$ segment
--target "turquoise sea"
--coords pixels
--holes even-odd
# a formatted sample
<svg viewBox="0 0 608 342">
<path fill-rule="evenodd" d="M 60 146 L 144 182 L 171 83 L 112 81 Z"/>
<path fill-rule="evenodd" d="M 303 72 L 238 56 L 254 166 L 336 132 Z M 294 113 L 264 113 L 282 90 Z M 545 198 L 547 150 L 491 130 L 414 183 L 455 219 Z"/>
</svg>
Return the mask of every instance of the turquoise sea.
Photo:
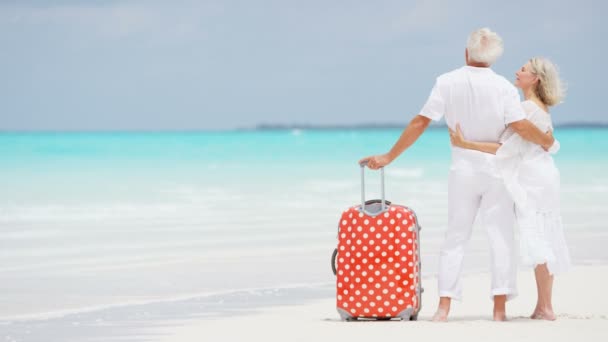
<svg viewBox="0 0 608 342">
<path fill-rule="evenodd" d="M 248 302 L 265 302 L 333 295 L 329 256 L 336 242 L 337 221 L 342 210 L 359 201 L 360 183 L 357 161 L 364 156 L 387 151 L 402 131 L 395 129 L 362 129 L 358 130 L 265 130 L 210 132 L 148 133 L 0 133 L 0 329 L 18 336 L 23 327 L 43 335 L 45 323 L 55 319 L 68 325 L 76 316 L 83 326 L 91 327 L 106 310 L 124 310 L 124 317 L 146 318 L 144 312 L 154 316 L 146 305 L 166 305 L 164 312 L 177 305 L 194 315 L 211 307 L 218 308 L 245 293 Z M 562 175 L 562 204 L 566 232 L 575 264 L 605 263 L 608 259 L 608 230 L 608 128 L 557 128 L 555 134 L 563 146 L 555 158 Z M 439 248 L 446 224 L 447 198 L 447 177 L 450 153 L 447 129 L 438 127 L 429 129 L 414 146 L 386 169 L 387 199 L 415 208 L 423 226 L 422 241 L 423 275 L 434 276 Z M 482 229 L 476 229 L 467 253 L 466 272 L 487 271 L 487 243 Z M 367 172 L 369 197 L 378 197 L 378 173 Z"/>
</svg>

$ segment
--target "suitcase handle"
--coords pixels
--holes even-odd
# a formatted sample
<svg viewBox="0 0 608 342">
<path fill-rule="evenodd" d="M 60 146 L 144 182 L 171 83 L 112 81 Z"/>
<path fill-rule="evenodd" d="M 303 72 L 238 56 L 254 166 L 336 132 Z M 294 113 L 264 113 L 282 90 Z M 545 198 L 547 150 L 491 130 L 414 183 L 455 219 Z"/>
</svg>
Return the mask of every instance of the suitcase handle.
<svg viewBox="0 0 608 342">
<path fill-rule="evenodd" d="M 361 211 L 366 214 L 370 216 L 375 216 L 387 210 L 387 206 L 385 198 L 385 193 L 384 172 L 384 167 L 380 168 L 381 174 L 381 209 L 379 212 L 373 213 L 366 210 L 365 189 L 365 167 L 369 164 L 366 162 L 360 163 L 361 171 Z"/>
<path fill-rule="evenodd" d="M 335 277 L 336 273 L 337 275 L 336 265 L 336 261 L 338 250 L 339 249 L 335 248 L 332 254 L 331 259 L 331 265 L 332 271 Z"/>
</svg>

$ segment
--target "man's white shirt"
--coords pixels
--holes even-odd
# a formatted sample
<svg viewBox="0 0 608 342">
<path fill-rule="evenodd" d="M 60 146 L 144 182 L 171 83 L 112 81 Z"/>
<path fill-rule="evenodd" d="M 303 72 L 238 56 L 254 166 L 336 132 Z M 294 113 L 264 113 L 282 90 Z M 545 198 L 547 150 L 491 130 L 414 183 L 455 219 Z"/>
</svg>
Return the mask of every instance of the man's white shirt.
<svg viewBox="0 0 608 342">
<path fill-rule="evenodd" d="M 489 142 L 499 142 L 500 136 L 509 124 L 527 118 L 522 107 L 517 89 L 506 79 L 488 68 L 465 66 L 444 74 L 438 77 L 429 97 L 419 114 L 438 122 L 445 115 L 446 123 L 451 129 L 456 129 L 456 124 L 460 124 L 465 139 L 474 141 Z M 452 161 L 451 170 L 483 172 L 498 176 L 494 155 L 482 152 L 452 147 Z"/>
</svg>

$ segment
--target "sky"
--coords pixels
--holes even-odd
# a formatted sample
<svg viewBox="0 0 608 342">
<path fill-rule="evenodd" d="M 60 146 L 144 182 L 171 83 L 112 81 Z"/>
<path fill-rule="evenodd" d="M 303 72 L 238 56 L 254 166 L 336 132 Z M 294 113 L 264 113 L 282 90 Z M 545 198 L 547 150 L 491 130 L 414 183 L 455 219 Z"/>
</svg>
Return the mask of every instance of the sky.
<svg viewBox="0 0 608 342">
<path fill-rule="evenodd" d="M 517 1 L 435 0 L 413 1 L 360 0 L 344 1 L 293 0 L 107 1 L 0 1 L 0 131 L 41 130 L 217 130 L 254 127 L 260 124 L 308 124 L 317 125 L 406 124 L 421 109 L 438 75 L 464 65 L 464 51 L 468 33 L 480 27 L 488 27 L 498 32 L 504 40 L 505 53 L 492 68 L 512 81 L 517 69 L 533 56 L 546 56 L 557 64 L 569 90 L 565 102 L 551 109 L 555 122 L 608 122 L 603 103 L 608 55 L 608 4 L 603 1 Z"/>
</svg>

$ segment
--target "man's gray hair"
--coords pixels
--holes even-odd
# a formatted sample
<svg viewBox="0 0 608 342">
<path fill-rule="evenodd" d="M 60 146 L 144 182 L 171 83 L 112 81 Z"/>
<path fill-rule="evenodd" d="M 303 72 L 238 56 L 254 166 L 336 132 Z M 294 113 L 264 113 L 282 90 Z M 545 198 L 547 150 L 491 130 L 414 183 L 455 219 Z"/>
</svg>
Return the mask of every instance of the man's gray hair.
<svg viewBox="0 0 608 342">
<path fill-rule="evenodd" d="M 467 47 L 469 61 L 491 65 L 503 54 L 503 45 L 502 38 L 496 33 L 487 28 L 482 28 L 472 32 L 469 36 L 467 42 Z"/>
</svg>

